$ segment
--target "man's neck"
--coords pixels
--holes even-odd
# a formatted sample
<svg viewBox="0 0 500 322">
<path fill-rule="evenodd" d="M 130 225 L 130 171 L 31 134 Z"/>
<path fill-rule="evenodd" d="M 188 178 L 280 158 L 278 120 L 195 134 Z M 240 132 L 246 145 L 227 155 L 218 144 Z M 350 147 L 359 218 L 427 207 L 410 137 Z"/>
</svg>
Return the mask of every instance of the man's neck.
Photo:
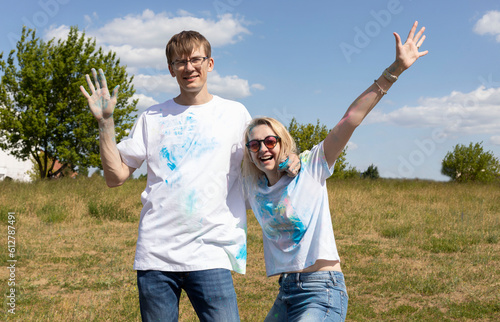
<svg viewBox="0 0 500 322">
<path fill-rule="evenodd" d="M 186 92 L 182 92 L 181 90 L 181 94 L 175 98 L 174 99 L 175 102 L 180 105 L 187 105 L 185 106 L 194 105 L 200 105 L 205 104 L 211 101 L 213 97 L 214 96 L 207 91 L 203 91 L 196 93 Z"/>
</svg>

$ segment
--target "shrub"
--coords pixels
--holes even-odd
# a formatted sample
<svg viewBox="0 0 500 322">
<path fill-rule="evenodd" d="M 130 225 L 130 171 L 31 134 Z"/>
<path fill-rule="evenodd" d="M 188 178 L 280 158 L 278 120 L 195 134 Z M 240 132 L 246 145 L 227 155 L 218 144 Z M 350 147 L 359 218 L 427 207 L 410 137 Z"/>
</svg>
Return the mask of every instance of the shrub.
<svg viewBox="0 0 500 322">
<path fill-rule="evenodd" d="M 468 147 L 460 144 L 456 145 L 452 152 L 448 152 L 442 162 L 442 167 L 441 172 L 442 174 L 450 177 L 452 181 L 461 182 L 475 181 L 480 182 L 491 182 L 500 179 L 500 162 L 490 151 L 486 152 L 483 150 L 482 143 L 470 143 Z"/>
</svg>

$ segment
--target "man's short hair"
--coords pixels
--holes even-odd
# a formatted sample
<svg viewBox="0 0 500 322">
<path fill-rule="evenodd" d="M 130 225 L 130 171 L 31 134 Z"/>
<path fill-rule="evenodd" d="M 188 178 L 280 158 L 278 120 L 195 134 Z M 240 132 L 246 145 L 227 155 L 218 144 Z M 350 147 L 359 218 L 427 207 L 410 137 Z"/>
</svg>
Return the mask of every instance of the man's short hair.
<svg viewBox="0 0 500 322">
<path fill-rule="evenodd" d="M 211 46 L 207 39 L 202 35 L 198 32 L 194 31 L 183 31 L 171 37 L 166 47 L 166 51 L 167 61 L 169 65 L 172 63 L 175 57 L 188 56 L 195 50 L 201 47 L 205 50 L 205 54 L 207 57 L 211 57 Z"/>
</svg>

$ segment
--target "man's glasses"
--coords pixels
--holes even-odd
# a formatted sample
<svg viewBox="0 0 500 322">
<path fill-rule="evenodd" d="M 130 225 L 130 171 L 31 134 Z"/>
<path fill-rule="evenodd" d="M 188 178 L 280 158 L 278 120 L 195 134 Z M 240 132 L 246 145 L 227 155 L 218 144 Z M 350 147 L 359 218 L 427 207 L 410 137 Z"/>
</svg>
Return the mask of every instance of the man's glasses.
<svg viewBox="0 0 500 322">
<path fill-rule="evenodd" d="M 247 143 L 246 142 L 246 147 L 252 152 L 256 153 L 256 152 L 260 151 L 262 141 L 268 149 L 273 149 L 277 144 L 279 142 L 280 138 L 279 136 L 268 136 L 262 140 L 252 140 Z"/>
<path fill-rule="evenodd" d="M 202 65 L 205 60 L 209 58 L 210 57 L 195 57 L 188 60 L 181 60 L 173 61 L 171 64 L 175 70 L 180 71 L 178 70 L 182 70 L 186 67 L 187 63 L 191 63 L 191 64 L 194 68 L 198 68 Z"/>
</svg>

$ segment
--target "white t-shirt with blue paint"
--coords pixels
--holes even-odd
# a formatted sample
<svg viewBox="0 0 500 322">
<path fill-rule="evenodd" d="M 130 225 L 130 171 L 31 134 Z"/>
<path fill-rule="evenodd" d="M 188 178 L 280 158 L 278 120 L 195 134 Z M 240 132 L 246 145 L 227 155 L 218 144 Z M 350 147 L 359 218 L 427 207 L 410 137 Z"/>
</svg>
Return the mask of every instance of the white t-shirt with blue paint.
<svg viewBox="0 0 500 322">
<path fill-rule="evenodd" d="M 239 273 L 245 273 L 246 261 L 246 209 L 240 181 L 243 150 L 242 134 L 251 117 L 245 107 L 240 103 L 215 96 L 210 102 L 201 105 L 187 106 L 178 105 L 172 100 L 150 107 L 140 115 L 128 137 L 117 145 L 124 163 L 133 168 L 139 168 L 143 162 L 147 161 L 147 185 L 141 196 L 143 207 L 141 213 L 134 265 L 135 270 L 189 271 L 219 268 L 231 269 Z"/>
<path fill-rule="evenodd" d="M 292 179 L 284 174 L 274 186 L 268 186 L 267 178 L 263 177 L 254 191 L 250 191 L 248 198 L 252 209 L 262 228 L 266 271 L 268 276 L 304 269 L 314 264 L 318 259 L 339 260 L 332 225 L 326 185 L 326 180 L 333 172 L 333 166 L 329 168 L 323 150 L 323 141 L 309 151 L 300 154 L 301 168 L 299 175 Z"/>
</svg>

